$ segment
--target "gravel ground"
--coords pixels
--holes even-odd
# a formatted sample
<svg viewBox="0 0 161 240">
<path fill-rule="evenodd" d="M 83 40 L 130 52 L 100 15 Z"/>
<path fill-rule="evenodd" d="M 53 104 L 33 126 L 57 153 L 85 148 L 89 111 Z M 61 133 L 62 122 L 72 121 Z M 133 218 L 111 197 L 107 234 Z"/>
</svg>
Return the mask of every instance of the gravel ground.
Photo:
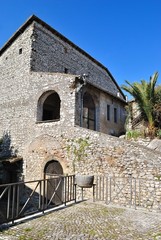
<svg viewBox="0 0 161 240">
<path fill-rule="evenodd" d="M 115 240 L 142 240 L 140 239 L 149 240 L 153 239 L 156 240 L 161 240 L 161 213 L 154 213 L 141 210 L 136 210 L 125 208 L 119 208 L 98 203 L 94 203 L 89 201 L 86 201 L 79 203 L 55 210 L 49 213 L 33 219 L 27 220 L 13 226 L 6 226 L 6 229 L 1 228 L 0 235 L 0 240 L 43 240 L 47 240 L 51 239 L 56 240 Z"/>
</svg>

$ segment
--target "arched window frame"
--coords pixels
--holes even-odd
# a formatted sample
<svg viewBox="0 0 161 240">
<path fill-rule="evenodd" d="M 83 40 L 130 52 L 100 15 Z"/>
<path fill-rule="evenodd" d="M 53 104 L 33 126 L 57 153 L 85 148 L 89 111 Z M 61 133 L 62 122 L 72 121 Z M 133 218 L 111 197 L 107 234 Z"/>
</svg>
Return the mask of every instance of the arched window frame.
<svg viewBox="0 0 161 240">
<path fill-rule="evenodd" d="M 82 108 L 83 112 L 82 117 L 83 122 L 82 126 L 85 128 L 93 130 L 96 130 L 96 105 L 94 101 L 94 99 L 91 93 L 87 91 L 85 91 L 83 95 L 83 100 L 82 98 L 83 104 L 83 110 Z M 91 106 L 88 107 L 84 101 L 85 101 L 85 95 L 89 95 L 87 97 L 89 96 L 91 102 L 90 103 Z"/>
<path fill-rule="evenodd" d="M 50 90 L 48 91 L 43 93 L 40 97 L 38 101 L 37 110 L 37 121 L 39 122 L 54 121 L 59 121 L 60 119 L 60 115 L 61 101 L 59 94 L 55 91 L 54 90 Z M 44 104 L 48 97 L 49 97 L 53 94 L 57 94 L 57 95 L 59 99 L 59 117 L 57 118 L 50 119 L 48 120 L 44 120 L 43 111 L 44 113 Z"/>
</svg>

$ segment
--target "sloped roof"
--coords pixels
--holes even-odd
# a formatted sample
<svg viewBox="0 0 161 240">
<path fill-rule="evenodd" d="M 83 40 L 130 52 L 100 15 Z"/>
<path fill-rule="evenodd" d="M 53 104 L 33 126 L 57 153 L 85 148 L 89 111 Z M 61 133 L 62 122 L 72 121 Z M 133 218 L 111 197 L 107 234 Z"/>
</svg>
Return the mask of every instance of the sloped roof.
<svg viewBox="0 0 161 240">
<path fill-rule="evenodd" d="M 125 97 L 122 91 L 112 75 L 107 68 L 98 61 L 95 59 L 93 57 L 83 50 L 68 39 L 56 30 L 54 29 L 49 25 L 36 16 L 34 15 L 32 15 L 14 34 L 5 44 L 0 50 L 0 56 L 4 53 L 7 48 L 10 47 L 11 44 L 26 30 L 26 28 L 34 22 L 36 22 L 43 26 L 43 27 L 47 29 L 55 35 L 61 39 L 65 42 L 66 42 L 82 54 L 84 55 L 96 64 L 106 71 L 111 78 L 122 94 L 124 98 L 126 98 Z"/>
</svg>

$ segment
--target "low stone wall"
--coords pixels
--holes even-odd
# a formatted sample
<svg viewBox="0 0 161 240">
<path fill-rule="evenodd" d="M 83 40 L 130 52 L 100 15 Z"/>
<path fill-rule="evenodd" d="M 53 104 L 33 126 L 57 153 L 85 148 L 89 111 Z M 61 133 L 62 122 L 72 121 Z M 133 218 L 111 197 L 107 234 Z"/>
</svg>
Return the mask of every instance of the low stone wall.
<svg viewBox="0 0 161 240">
<path fill-rule="evenodd" d="M 84 174 L 101 175 L 113 178 L 121 178 L 144 179 L 145 185 L 142 189 L 142 199 L 147 199 L 146 201 L 142 200 L 145 205 L 151 204 L 149 208 L 157 208 L 153 201 L 161 202 L 161 190 L 160 186 L 161 172 L 161 157 L 159 152 L 151 150 L 144 146 L 122 139 L 86 129 L 78 127 L 71 127 L 69 135 L 69 128 L 59 129 L 59 127 L 54 129 L 46 128 L 46 134 L 40 135 L 42 130 L 40 126 L 36 133 L 37 137 L 27 146 L 23 155 L 24 157 L 24 166 L 25 180 L 34 180 L 43 178 L 44 170 L 46 163 L 54 159 L 60 163 L 63 169 L 64 174 L 73 174 L 73 164 L 75 169 L 75 174 Z M 124 198 L 128 200 L 127 188 L 120 201 L 124 202 Z M 92 189 L 87 189 L 85 196 L 92 197 Z M 150 195 L 154 192 L 155 192 L 152 197 L 156 199 L 152 201 Z M 80 198 L 81 196 L 81 189 L 78 189 Z"/>
<path fill-rule="evenodd" d="M 136 143 L 121 139 L 97 132 L 79 127 L 71 127 L 69 135 L 69 128 L 64 128 L 63 131 L 58 127 L 53 130 L 50 127 L 46 129 L 46 134 L 41 135 L 37 133 L 37 137 L 25 148 L 23 155 L 25 162 L 24 166 L 26 173 L 25 175 L 29 174 L 29 180 L 35 180 L 35 176 L 41 178 L 45 164 L 52 159 L 59 161 L 63 168 L 64 174 L 68 174 L 73 173 L 73 163 L 75 163 L 75 173 L 94 174 L 107 174 L 112 177 L 128 177 L 150 179 L 157 180 L 161 175 L 161 157 L 159 152 L 147 148 Z M 79 152 L 82 147 L 83 141 L 87 142 L 83 152 Z M 42 128 L 37 129 L 41 134 Z M 73 152 L 77 150 L 77 157 Z"/>
</svg>

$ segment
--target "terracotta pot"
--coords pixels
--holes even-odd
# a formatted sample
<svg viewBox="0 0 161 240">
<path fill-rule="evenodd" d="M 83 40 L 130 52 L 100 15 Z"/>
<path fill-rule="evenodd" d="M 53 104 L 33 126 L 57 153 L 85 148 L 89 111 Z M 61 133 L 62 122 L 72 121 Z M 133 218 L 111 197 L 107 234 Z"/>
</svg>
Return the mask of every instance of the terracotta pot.
<svg viewBox="0 0 161 240">
<path fill-rule="evenodd" d="M 94 180 L 94 176 L 92 175 L 93 176 L 89 175 L 76 175 L 75 179 L 76 177 L 76 183 L 79 187 L 86 188 L 91 188 L 93 185 Z"/>
</svg>

